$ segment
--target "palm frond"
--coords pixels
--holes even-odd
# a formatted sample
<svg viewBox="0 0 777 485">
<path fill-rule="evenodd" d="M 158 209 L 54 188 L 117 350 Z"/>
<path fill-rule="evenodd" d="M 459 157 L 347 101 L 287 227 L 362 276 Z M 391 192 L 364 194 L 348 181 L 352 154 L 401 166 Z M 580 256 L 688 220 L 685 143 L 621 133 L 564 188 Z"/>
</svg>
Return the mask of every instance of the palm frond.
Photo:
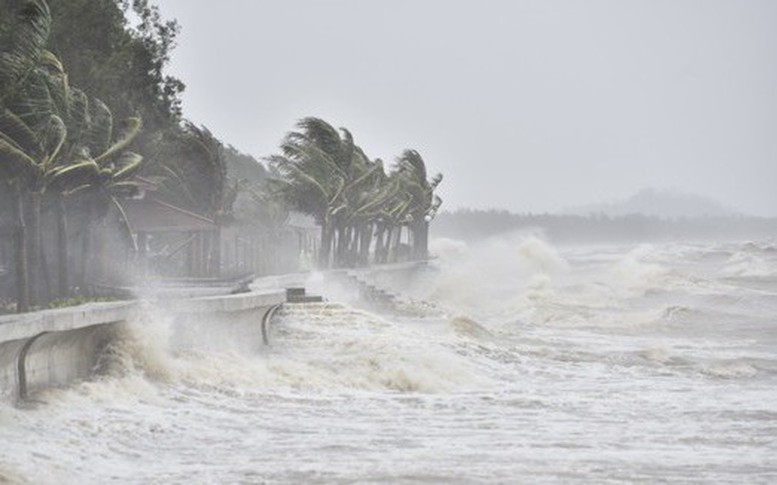
<svg viewBox="0 0 777 485">
<path fill-rule="evenodd" d="M 10 143 L 12 143 L 20 149 L 30 153 L 41 153 L 43 149 L 37 136 L 33 129 L 22 120 L 19 116 L 4 107 L 0 112 L 0 134 L 4 135 Z"/>
<path fill-rule="evenodd" d="M 60 193 L 73 192 L 74 187 L 79 188 L 85 185 L 90 187 L 99 176 L 100 170 L 98 165 L 91 159 L 77 160 L 70 164 L 57 167 L 47 172 L 45 176 L 48 187 L 52 190 Z"/>
<path fill-rule="evenodd" d="M 140 170 L 143 166 L 144 160 L 142 156 L 132 152 L 125 152 L 117 163 L 117 168 L 112 174 L 112 181 L 119 181 L 134 177 Z"/>
<path fill-rule="evenodd" d="M 102 164 L 111 157 L 125 149 L 135 138 L 140 132 L 142 124 L 140 118 L 128 118 L 126 121 L 126 126 L 124 130 L 116 141 L 102 153 L 96 156 L 95 160 L 98 164 Z"/>
<path fill-rule="evenodd" d="M 42 135 L 42 139 L 45 151 L 45 157 L 42 161 L 41 165 L 44 172 L 58 155 L 65 142 L 67 134 L 67 129 L 62 119 L 56 115 L 51 115 L 47 123 L 44 128 Z"/>
<path fill-rule="evenodd" d="M 0 137 L 0 170 L 4 175 L 3 179 L 32 178 L 39 174 L 40 170 L 37 162 L 26 153 L 15 146 L 9 143 L 4 139 Z"/>
<path fill-rule="evenodd" d="M 113 134 L 113 116 L 109 108 L 100 100 L 95 98 L 91 98 L 88 103 L 89 117 L 89 125 L 88 129 L 84 135 L 83 141 L 92 155 L 98 155 L 106 152 L 110 146 Z"/>
<path fill-rule="evenodd" d="M 41 51 L 48 39 L 51 22 L 51 16 L 47 3 L 42 0 L 25 0 L 21 1 L 4 1 L 0 6 L 0 104 L 4 104 L 7 99 L 14 96 L 23 81 L 35 68 L 38 62 Z"/>
</svg>

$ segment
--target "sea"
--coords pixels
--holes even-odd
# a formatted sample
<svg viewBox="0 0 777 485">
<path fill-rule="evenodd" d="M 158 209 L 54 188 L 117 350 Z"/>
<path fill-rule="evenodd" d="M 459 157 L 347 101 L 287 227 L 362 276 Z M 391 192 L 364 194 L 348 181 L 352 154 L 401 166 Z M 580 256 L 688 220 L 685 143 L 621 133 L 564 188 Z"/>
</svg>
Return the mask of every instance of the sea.
<svg viewBox="0 0 777 485">
<path fill-rule="evenodd" d="M 111 483 L 164 484 L 217 483 L 445 483 L 591 483 L 777 483 L 777 240 L 692 242 L 560 247 L 535 236 L 515 235 L 473 244 L 444 239 L 432 242 L 433 261 L 411 281 L 383 283 L 392 300 L 365 302 L 348 287 L 312 273 L 307 290 L 325 295 L 324 303 L 286 306 L 272 320 L 270 346 L 177 350 L 170 345 L 170 322 L 163 316 L 128 325 L 123 337 L 109 350 L 107 372 L 93 380 L 39 393 L 24 405 L 0 404 L 0 483 L 68 484 Z"/>
</svg>

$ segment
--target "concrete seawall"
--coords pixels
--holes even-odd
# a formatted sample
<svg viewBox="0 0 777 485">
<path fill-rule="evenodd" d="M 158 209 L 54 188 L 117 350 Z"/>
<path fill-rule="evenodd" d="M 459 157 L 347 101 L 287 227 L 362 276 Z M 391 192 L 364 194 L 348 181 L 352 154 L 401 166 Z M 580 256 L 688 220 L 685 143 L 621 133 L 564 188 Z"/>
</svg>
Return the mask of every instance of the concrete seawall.
<svg viewBox="0 0 777 485">
<path fill-rule="evenodd" d="M 267 327 L 274 308 L 286 301 L 286 292 L 280 288 L 304 286 L 311 274 L 301 273 L 265 277 L 253 282 L 251 292 L 232 295 L 198 296 L 194 293 L 167 293 L 154 299 L 123 302 L 93 303 L 73 307 L 0 317 L 0 401 L 16 402 L 39 390 L 63 385 L 98 374 L 103 370 L 106 351 L 112 344 L 146 327 L 167 329 L 165 346 L 174 351 L 232 349 L 247 352 L 257 352 L 267 340 Z M 386 288 L 401 288 L 427 267 L 425 261 L 351 270 L 331 271 L 323 275 L 352 285 L 356 281 L 367 280 Z"/>
<path fill-rule="evenodd" d="M 163 318 L 170 327 L 170 348 L 176 349 L 237 347 L 254 352 L 262 345 L 262 326 L 264 317 L 271 308 L 285 301 L 285 292 L 281 290 L 261 290 L 247 293 L 175 300 L 96 303 L 67 308 L 0 317 L 0 400 L 13 402 L 25 398 L 33 392 L 87 378 L 100 372 L 101 359 L 107 347 L 121 337 L 127 324 L 138 326 L 153 325 Z"/>
</svg>

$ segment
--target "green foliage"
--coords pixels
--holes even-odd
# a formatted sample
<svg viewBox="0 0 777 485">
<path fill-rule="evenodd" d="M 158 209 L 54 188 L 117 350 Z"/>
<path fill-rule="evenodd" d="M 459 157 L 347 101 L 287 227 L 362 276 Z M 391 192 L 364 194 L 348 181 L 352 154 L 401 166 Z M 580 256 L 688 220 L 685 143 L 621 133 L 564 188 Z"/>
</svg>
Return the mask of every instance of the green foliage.
<svg viewBox="0 0 777 485">
<path fill-rule="evenodd" d="M 49 0 L 53 21 L 49 43 L 67 67 L 71 82 L 93 96 L 103 100 L 111 107 L 117 118 L 141 117 L 148 129 L 147 143 L 155 131 L 176 124 L 180 117 L 180 95 L 185 87 L 180 80 L 165 75 L 164 70 L 180 29 L 176 22 L 162 19 L 157 8 L 145 1 L 87 0 Z M 134 29 L 127 20 L 130 13 L 141 21 Z"/>
<path fill-rule="evenodd" d="M 159 178 L 162 182 L 159 195 L 168 202 L 211 218 L 226 217 L 230 215 L 235 196 L 234 183 L 230 183 L 227 176 L 227 167 L 222 143 L 205 127 L 199 127 L 189 122 L 185 122 L 181 130 L 169 131 L 165 143 L 157 145 L 157 150 L 152 154 L 158 163 L 148 169 L 147 175 Z"/>
<path fill-rule="evenodd" d="M 223 154 L 229 176 L 233 179 L 242 181 L 252 186 L 260 185 L 268 176 L 267 170 L 262 163 L 257 160 L 252 156 L 241 152 L 231 145 L 226 145 L 223 150 Z"/>
<path fill-rule="evenodd" d="M 51 16 L 47 4 L 41 0 L 0 0 L 0 103 L 4 102 L 8 97 L 15 95 L 19 86 L 36 67 L 40 55 L 49 35 Z"/>
<path fill-rule="evenodd" d="M 442 174 L 438 174 L 430 180 L 427 179 L 427 173 L 425 163 L 420 154 L 414 150 L 405 150 L 397 160 L 397 173 L 402 190 L 410 196 L 409 203 L 409 214 L 412 219 L 417 222 L 427 218 L 430 220 L 434 217 L 442 202 L 440 198 L 434 195 L 434 191 L 442 180 Z"/>
<path fill-rule="evenodd" d="M 30 191 L 42 192 L 45 187 L 44 180 L 47 173 L 52 169 L 65 142 L 67 130 L 60 114 L 63 103 L 62 87 L 65 77 L 61 63 L 50 53 L 42 49 L 35 57 L 37 61 L 35 66 L 17 86 L 13 95 L 5 98 L 0 106 L 0 177 L 9 180 L 13 179 Z"/>
</svg>

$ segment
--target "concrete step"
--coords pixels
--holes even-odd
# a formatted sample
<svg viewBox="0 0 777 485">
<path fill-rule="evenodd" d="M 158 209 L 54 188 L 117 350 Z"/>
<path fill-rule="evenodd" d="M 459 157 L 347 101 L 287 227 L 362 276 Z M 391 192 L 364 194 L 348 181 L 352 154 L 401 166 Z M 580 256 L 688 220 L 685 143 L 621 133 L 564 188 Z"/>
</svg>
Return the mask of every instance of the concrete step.
<svg viewBox="0 0 777 485">
<path fill-rule="evenodd" d="M 290 288 L 286 288 L 286 292 L 287 298 L 302 297 L 304 297 L 306 293 L 306 289 L 303 287 L 288 287 Z"/>
<path fill-rule="evenodd" d="M 297 296 L 287 297 L 287 303 L 319 303 L 323 302 L 323 296 L 303 295 L 305 296 Z"/>
</svg>

